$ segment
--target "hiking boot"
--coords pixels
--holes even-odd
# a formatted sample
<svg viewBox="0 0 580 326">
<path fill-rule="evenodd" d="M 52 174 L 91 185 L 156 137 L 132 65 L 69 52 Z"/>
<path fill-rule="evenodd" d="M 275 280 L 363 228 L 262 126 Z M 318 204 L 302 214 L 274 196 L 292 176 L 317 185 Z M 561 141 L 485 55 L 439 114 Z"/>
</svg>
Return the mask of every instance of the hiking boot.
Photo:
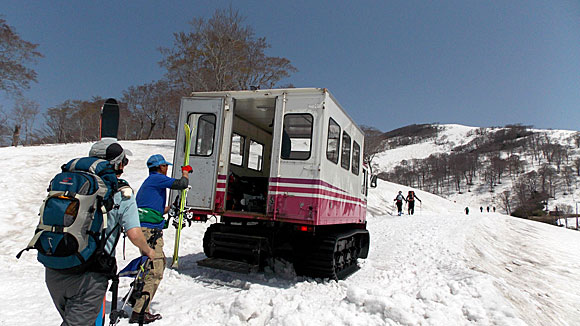
<svg viewBox="0 0 580 326">
<path fill-rule="evenodd" d="M 148 324 L 160 319 L 163 317 L 159 314 L 153 314 L 146 312 L 145 311 L 143 318 L 143 324 Z M 131 316 L 129 320 L 129 324 L 139 323 L 139 320 L 140 314 L 134 311 Z"/>
</svg>

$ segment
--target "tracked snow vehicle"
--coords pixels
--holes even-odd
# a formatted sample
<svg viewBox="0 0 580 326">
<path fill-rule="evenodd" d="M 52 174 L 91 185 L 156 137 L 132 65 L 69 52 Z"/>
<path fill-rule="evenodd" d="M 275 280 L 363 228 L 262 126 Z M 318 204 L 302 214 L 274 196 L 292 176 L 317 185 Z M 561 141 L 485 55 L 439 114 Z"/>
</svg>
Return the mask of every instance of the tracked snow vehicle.
<svg viewBox="0 0 580 326">
<path fill-rule="evenodd" d="M 192 220 L 205 221 L 212 215 L 220 215 L 220 222 L 210 226 L 204 235 L 203 248 L 207 258 L 198 262 L 199 265 L 241 272 L 256 271 L 263 267 L 273 258 L 280 257 L 292 262 L 298 275 L 336 279 L 344 278 L 357 269 L 357 258 L 367 258 L 370 240 L 365 218 L 369 175 L 363 161 L 364 134 L 340 106 L 327 89 L 316 88 L 215 92 L 197 92 L 182 100 L 179 118 L 180 124 L 188 123 L 192 129 L 190 164 L 195 171 L 190 180 L 191 189 L 187 194 L 186 206 L 187 216 Z M 175 145 L 174 162 L 178 167 L 183 162 L 185 134 L 180 127 Z M 174 177 L 178 177 L 179 169 L 174 169 Z M 171 192 L 172 200 L 178 192 Z"/>
</svg>

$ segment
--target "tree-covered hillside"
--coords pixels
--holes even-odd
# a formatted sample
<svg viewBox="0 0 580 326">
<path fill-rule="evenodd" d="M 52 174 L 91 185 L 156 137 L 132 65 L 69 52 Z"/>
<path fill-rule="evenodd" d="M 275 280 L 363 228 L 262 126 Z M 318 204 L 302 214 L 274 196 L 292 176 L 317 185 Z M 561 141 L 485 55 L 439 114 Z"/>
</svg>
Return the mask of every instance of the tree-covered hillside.
<svg viewBox="0 0 580 326">
<path fill-rule="evenodd" d="M 471 197 L 462 195 L 474 192 L 480 195 L 480 199 L 469 201 L 478 206 L 497 206 L 507 213 L 523 216 L 538 215 L 543 210 L 554 211 L 558 205 L 558 210 L 572 214 L 576 201 L 575 193 L 580 176 L 580 132 L 556 130 L 539 130 L 519 125 L 510 125 L 499 128 L 480 128 L 452 125 L 434 125 L 413 125 L 384 133 L 377 132 L 369 133 L 367 127 L 367 143 L 371 145 L 367 150 L 366 156 L 376 174 L 382 179 L 460 200 Z M 560 203 L 552 205 L 554 200 Z"/>
</svg>

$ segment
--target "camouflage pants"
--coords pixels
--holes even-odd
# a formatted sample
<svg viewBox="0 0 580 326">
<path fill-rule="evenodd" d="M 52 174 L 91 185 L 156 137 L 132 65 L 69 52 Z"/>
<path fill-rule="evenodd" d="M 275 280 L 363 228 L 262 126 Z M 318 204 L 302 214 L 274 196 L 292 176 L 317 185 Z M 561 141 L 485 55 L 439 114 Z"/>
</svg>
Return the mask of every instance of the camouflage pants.
<svg viewBox="0 0 580 326">
<path fill-rule="evenodd" d="M 149 307 L 160 283 L 163 277 L 166 262 L 163 250 L 164 241 L 162 237 L 157 239 L 155 246 L 155 257 L 152 268 L 149 271 L 145 277 L 143 291 L 150 294 L 149 302 L 144 312 L 149 312 Z M 140 313 L 145 303 L 149 296 L 143 295 L 136 302 L 133 308 L 133 311 Z M 146 239 L 150 239 L 152 237 L 154 229 L 141 227 Z"/>
</svg>

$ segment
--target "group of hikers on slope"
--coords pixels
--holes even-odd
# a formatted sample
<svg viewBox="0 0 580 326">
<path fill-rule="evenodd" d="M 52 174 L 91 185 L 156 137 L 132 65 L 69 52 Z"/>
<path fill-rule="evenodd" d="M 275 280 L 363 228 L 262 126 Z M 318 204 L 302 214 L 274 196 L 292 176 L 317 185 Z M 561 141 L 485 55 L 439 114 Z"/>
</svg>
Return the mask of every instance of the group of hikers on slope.
<svg viewBox="0 0 580 326">
<path fill-rule="evenodd" d="M 414 191 L 409 191 L 407 197 L 404 197 L 404 196 L 400 190 L 394 200 L 396 203 L 398 214 L 400 217 L 403 213 L 402 209 L 404 200 L 407 203 L 408 207 L 408 212 L 409 216 L 414 214 L 415 200 L 417 200 L 422 203 L 422 201 L 415 195 Z"/>
</svg>

